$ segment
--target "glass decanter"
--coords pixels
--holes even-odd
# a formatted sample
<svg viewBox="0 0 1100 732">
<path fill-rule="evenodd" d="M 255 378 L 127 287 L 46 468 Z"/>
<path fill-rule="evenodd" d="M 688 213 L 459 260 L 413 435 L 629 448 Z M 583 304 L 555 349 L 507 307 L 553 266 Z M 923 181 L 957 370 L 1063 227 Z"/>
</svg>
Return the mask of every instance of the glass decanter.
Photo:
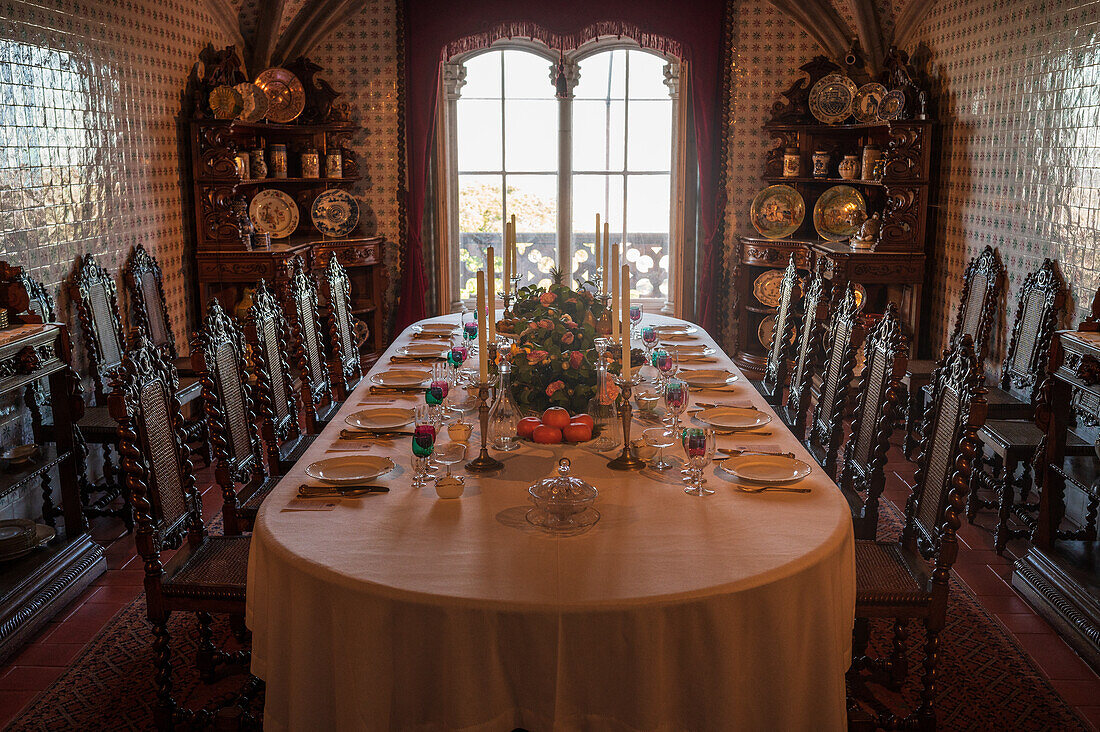
<svg viewBox="0 0 1100 732">
<path fill-rule="evenodd" d="M 605 355 L 609 344 L 609 338 L 597 338 L 594 342 L 597 353 L 596 368 L 596 395 L 590 400 L 587 410 L 589 415 L 593 418 L 595 439 L 591 445 L 596 451 L 606 451 L 619 448 L 622 444 L 622 424 L 616 404 L 616 393 L 614 384 L 608 372 Z"/>
<path fill-rule="evenodd" d="M 505 358 L 501 358 L 498 367 L 499 377 L 495 400 L 488 416 L 488 422 L 489 444 L 493 449 L 501 451 L 511 451 L 519 448 L 518 433 L 518 424 L 522 416 L 519 408 L 512 395 L 510 384 L 510 362 Z"/>
</svg>

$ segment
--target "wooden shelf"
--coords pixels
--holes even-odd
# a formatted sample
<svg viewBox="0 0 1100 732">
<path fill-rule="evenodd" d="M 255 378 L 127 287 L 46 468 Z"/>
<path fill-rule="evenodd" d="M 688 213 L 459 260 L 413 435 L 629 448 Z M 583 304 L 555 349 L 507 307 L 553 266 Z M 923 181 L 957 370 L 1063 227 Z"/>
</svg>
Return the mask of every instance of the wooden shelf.
<svg viewBox="0 0 1100 732">
<path fill-rule="evenodd" d="M 933 120 L 892 120 L 867 123 L 852 123 L 831 125 L 818 122 L 808 123 L 765 123 L 764 128 L 768 131 L 793 131 L 798 132 L 802 131 L 819 134 L 824 133 L 850 132 L 859 133 L 878 130 L 887 130 L 891 125 L 931 124 Z"/>
<path fill-rule="evenodd" d="M 70 453 L 66 451 L 59 455 L 55 444 L 50 444 L 40 447 L 40 455 L 33 461 L 27 465 L 11 471 L 0 472 L 0 498 L 4 497 L 34 478 L 49 470 L 63 460 L 69 457 Z"/>
<path fill-rule="evenodd" d="M 222 183 L 241 186 L 278 185 L 334 185 L 344 183 L 352 183 L 361 180 L 361 175 L 352 177 L 330 178 L 325 177 L 319 178 L 302 178 L 298 177 L 278 178 L 269 177 L 258 179 L 227 179 L 203 178 L 198 181 L 204 183 Z"/>
<path fill-rule="evenodd" d="M 760 305 L 761 306 L 751 305 L 746 305 L 745 308 L 748 312 L 765 315 L 776 314 L 777 308 Z"/>
<path fill-rule="evenodd" d="M 349 122 L 345 123 L 311 124 L 277 123 L 260 121 L 256 122 L 248 122 L 241 120 L 199 119 L 195 123 L 208 126 L 224 126 L 236 130 L 267 132 L 275 132 L 309 134 L 316 134 L 324 132 L 353 132 L 359 130 L 359 126 Z"/>
<path fill-rule="evenodd" d="M 820 184 L 828 184 L 832 185 L 839 184 L 859 185 L 877 187 L 883 187 L 884 183 L 879 180 L 847 179 L 839 178 L 790 177 L 773 176 L 766 176 L 764 180 L 772 184 L 791 183 Z"/>
</svg>

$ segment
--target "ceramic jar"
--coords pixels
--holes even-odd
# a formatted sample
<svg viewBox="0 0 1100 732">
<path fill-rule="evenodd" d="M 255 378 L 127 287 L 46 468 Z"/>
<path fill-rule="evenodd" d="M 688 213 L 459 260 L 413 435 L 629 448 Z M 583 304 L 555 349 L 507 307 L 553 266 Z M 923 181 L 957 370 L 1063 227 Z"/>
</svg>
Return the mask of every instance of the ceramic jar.
<svg viewBox="0 0 1100 732">
<path fill-rule="evenodd" d="M 252 179 L 262 179 L 267 177 L 268 173 L 268 168 L 265 160 L 264 151 L 261 147 L 250 152 L 250 171 Z"/>
<path fill-rule="evenodd" d="M 286 144 L 272 144 L 270 147 L 270 158 L 271 174 L 273 178 L 284 179 L 288 177 L 287 156 Z"/>
<path fill-rule="evenodd" d="M 251 178 L 250 171 L 250 157 L 248 152 L 238 152 L 234 157 L 237 174 L 243 180 L 247 180 Z"/>
<path fill-rule="evenodd" d="M 865 180 L 874 180 L 876 164 L 882 159 L 883 154 L 881 149 L 877 144 L 869 143 L 863 147 L 862 158 L 862 170 L 861 177 Z"/>
<path fill-rule="evenodd" d="M 860 163 L 855 155 L 845 155 L 838 167 L 838 171 L 841 178 L 847 180 L 852 180 L 856 179 L 860 171 Z"/>
<path fill-rule="evenodd" d="M 325 165 L 326 177 L 331 178 L 342 178 L 342 157 L 340 149 L 335 149 L 327 152 Z"/>
<path fill-rule="evenodd" d="M 818 178 L 824 178 L 828 177 L 828 169 L 830 160 L 830 156 L 828 152 L 822 150 L 814 151 L 812 158 L 813 168 L 813 177 Z"/>
<path fill-rule="evenodd" d="M 800 157 L 798 148 L 794 147 L 789 147 L 785 149 L 783 159 L 783 177 L 797 177 L 800 173 Z"/>
<path fill-rule="evenodd" d="M 320 169 L 319 154 L 317 150 L 313 149 L 307 149 L 301 156 L 301 177 L 306 178 L 315 179 L 320 177 Z"/>
</svg>

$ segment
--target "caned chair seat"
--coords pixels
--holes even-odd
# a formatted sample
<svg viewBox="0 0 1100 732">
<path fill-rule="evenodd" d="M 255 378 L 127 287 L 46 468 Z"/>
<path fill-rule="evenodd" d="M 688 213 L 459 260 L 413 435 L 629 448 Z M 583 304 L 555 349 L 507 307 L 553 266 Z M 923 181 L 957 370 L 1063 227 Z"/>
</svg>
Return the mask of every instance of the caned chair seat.
<svg viewBox="0 0 1100 732">
<path fill-rule="evenodd" d="M 282 479 L 279 477 L 268 477 L 253 490 L 247 497 L 243 497 L 237 512 L 250 523 L 254 521 L 255 517 L 262 502 L 275 486 Z"/>
<path fill-rule="evenodd" d="M 298 462 L 307 450 L 313 443 L 317 435 L 312 434 L 308 435 L 301 435 L 279 446 L 278 453 L 278 466 L 272 466 L 268 469 L 276 469 L 279 473 L 284 474 Z"/>
<path fill-rule="evenodd" d="M 1000 455 L 1008 451 L 1022 451 L 1030 455 L 1037 448 L 1044 433 L 1032 422 L 1013 420 L 989 420 L 979 432 L 982 443 Z M 1067 455 L 1093 455 L 1093 445 L 1070 430 L 1067 434 Z"/>
<path fill-rule="evenodd" d="M 855 542 L 856 576 L 856 603 L 864 612 L 875 605 L 889 607 L 895 617 L 900 606 L 918 608 L 926 607 L 932 596 L 929 590 L 929 572 L 923 559 L 917 554 L 905 551 L 899 543 L 860 540 Z"/>
<path fill-rule="evenodd" d="M 190 553 L 182 564 L 162 585 L 165 596 L 236 601 L 244 602 L 250 537 L 246 536 L 208 536 L 197 548 Z"/>
<path fill-rule="evenodd" d="M 1031 403 L 1022 400 L 1010 392 L 995 386 L 988 386 L 987 391 L 987 412 L 990 419 L 1001 420 L 1031 420 L 1034 416 L 1034 407 Z M 930 385 L 924 385 L 923 390 L 925 401 L 931 397 Z"/>
</svg>

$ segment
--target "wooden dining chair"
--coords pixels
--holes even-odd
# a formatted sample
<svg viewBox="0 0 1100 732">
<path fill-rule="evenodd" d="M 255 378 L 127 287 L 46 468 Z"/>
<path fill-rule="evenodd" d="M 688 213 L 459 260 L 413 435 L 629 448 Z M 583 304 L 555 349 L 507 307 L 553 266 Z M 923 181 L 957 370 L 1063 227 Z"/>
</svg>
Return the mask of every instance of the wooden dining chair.
<svg viewBox="0 0 1100 732">
<path fill-rule="evenodd" d="M 308 433 L 316 433 L 327 422 L 340 406 L 334 399 L 323 352 L 318 314 L 318 295 L 316 282 L 301 256 L 296 256 L 289 261 L 290 276 L 286 285 L 286 308 L 287 320 L 291 323 L 297 374 L 300 384 L 301 401 Z"/>
<path fill-rule="evenodd" d="M 823 268 L 819 267 L 811 278 L 802 301 L 803 317 L 801 326 L 798 330 L 797 347 L 793 370 L 790 375 L 789 387 L 785 398 L 776 411 L 782 420 L 794 433 L 801 440 L 805 434 L 808 413 L 811 402 L 811 381 L 820 364 L 822 329 L 828 312 Z"/>
<path fill-rule="evenodd" d="M 830 316 L 825 344 L 827 350 L 819 398 L 815 404 L 806 445 L 808 449 L 830 478 L 835 481 L 843 429 L 843 421 L 852 381 L 856 355 L 863 338 L 863 330 L 860 320 L 861 307 L 854 287 L 849 283 Z"/>
<path fill-rule="evenodd" d="M 876 708 L 866 682 L 872 679 L 898 690 L 909 672 L 906 651 L 907 626 L 912 618 L 921 619 L 925 629 L 922 687 L 917 708 L 903 719 L 872 720 L 872 724 L 890 722 L 890 728 L 933 729 L 936 723 L 935 702 L 940 633 L 946 625 L 950 570 L 958 555 L 957 534 L 970 484 L 972 464 L 980 445 L 977 434 L 986 418 L 982 370 L 969 334 L 963 334 L 932 376 L 934 397 L 923 418 L 914 486 L 906 504 L 904 527 L 899 541 L 856 540 L 855 550 L 856 568 L 856 621 L 853 640 L 853 662 L 849 672 L 849 686 L 854 700 L 861 700 Z M 883 658 L 866 656 L 870 618 L 894 619 L 891 651 Z"/>
<path fill-rule="evenodd" d="M 202 382 L 204 408 L 216 465 L 215 476 L 222 490 L 224 530 L 227 535 L 239 534 L 252 529 L 259 506 L 277 482 L 264 471 L 260 436 L 254 428 L 255 418 L 244 339 L 232 319 L 223 309 L 217 299 L 211 299 L 202 323 L 191 343 L 192 366 Z"/>
<path fill-rule="evenodd" d="M 953 345 L 963 333 L 971 337 L 980 363 L 984 361 L 1000 295 L 1003 287 L 1004 268 L 995 249 L 987 245 L 979 255 L 971 259 L 964 273 L 961 300 L 948 341 L 949 346 Z M 929 383 L 937 362 L 926 360 L 910 360 L 905 380 L 908 397 L 906 412 L 904 450 L 907 457 L 911 457 L 916 444 L 915 435 L 924 411 L 925 401 L 924 387 Z"/>
<path fill-rule="evenodd" d="M 774 406 L 782 403 L 787 383 L 790 358 L 790 350 L 794 335 L 794 323 L 793 312 L 801 296 L 801 283 L 793 257 L 791 257 L 781 282 L 780 297 L 772 339 L 762 380 L 755 384 L 767 403 Z"/>
<path fill-rule="evenodd" d="M 352 313 L 350 293 L 350 282 L 347 273 L 334 252 L 329 257 L 323 277 L 330 348 L 330 375 L 336 399 L 343 401 L 362 378 L 362 371 L 359 346 L 356 340 L 355 318 Z"/>
<path fill-rule="evenodd" d="M 251 351 L 253 370 L 256 377 L 256 407 L 268 468 L 274 474 L 284 475 L 300 458 L 315 439 L 316 434 L 303 434 L 299 421 L 300 413 L 289 365 L 287 326 L 282 308 L 265 281 L 260 279 L 253 295 L 253 304 L 248 312 L 244 330 Z"/>
<path fill-rule="evenodd" d="M 125 479 L 132 498 L 136 520 L 135 544 L 144 564 L 147 615 L 153 627 L 156 698 L 153 717 L 159 730 L 173 730 L 180 722 L 200 728 L 213 722 L 214 712 L 208 708 L 193 710 L 181 707 L 173 697 L 172 653 L 168 622 L 173 611 L 196 613 L 199 639 L 196 661 L 202 680 L 210 682 L 221 664 L 246 666 L 250 658 L 249 650 L 226 652 L 213 644 L 212 612 L 243 618 L 245 610 L 245 588 L 250 536 L 208 535 L 202 516 L 202 501 L 195 484 L 191 453 L 184 434 L 175 368 L 139 329 L 130 350 L 123 355 L 109 400 L 111 414 L 118 421 Z M 178 549 L 166 562 L 161 554 L 167 549 Z M 253 682 L 245 687 L 255 693 L 259 686 Z"/>
<path fill-rule="evenodd" d="M 844 458 L 839 485 L 851 508 L 856 539 L 874 540 L 877 536 L 879 502 L 885 486 L 885 468 L 892 432 L 904 416 L 905 391 L 902 383 L 907 361 L 908 344 L 896 305 L 890 302 L 864 342 L 865 361 L 857 390 L 850 435 L 844 447 Z"/>
<path fill-rule="evenodd" d="M 124 280 L 127 286 L 133 321 L 136 326 L 144 330 L 155 346 L 164 348 L 174 363 L 180 376 L 193 376 L 191 359 L 187 356 L 180 357 L 177 348 L 163 286 L 162 270 L 157 260 L 140 243 L 132 250 L 124 269 Z"/>
</svg>

